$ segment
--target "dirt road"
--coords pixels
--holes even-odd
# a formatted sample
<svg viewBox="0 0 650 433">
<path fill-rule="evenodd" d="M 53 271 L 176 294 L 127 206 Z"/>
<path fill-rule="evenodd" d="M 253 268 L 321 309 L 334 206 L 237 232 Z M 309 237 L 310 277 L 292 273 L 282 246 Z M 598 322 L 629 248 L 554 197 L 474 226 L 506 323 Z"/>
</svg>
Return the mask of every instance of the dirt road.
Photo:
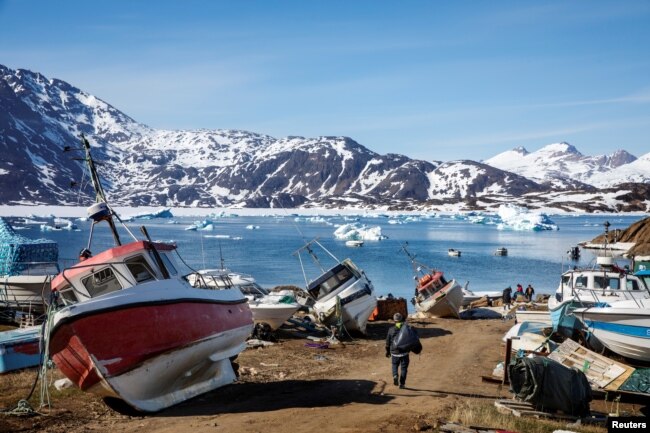
<svg viewBox="0 0 650 433">
<path fill-rule="evenodd" d="M 384 340 L 389 324 L 376 323 L 369 326 L 369 338 L 322 349 L 307 347 L 305 339 L 285 339 L 274 346 L 247 350 L 239 356 L 242 375 L 238 383 L 199 397 L 157 414 L 145 417 L 129 417 L 116 414 L 91 395 L 74 390 L 53 393 L 54 410 L 52 415 L 29 418 L 0 418 L 0 431 L 78 432 L 83 433 L 101 431 L 175 433 L 180 432 L 319 432 L 403 432 L 415 429 L 426 430 L 438 420 L 447 418 L 469 401 L 491 402 L 498 397 L 510 397 L 507 389 L 481 381 L 481 375 L 490 375 L 493 368 L 502 358 L 501 337 L 513 323 L 496 320 L 465 321 L 449 319 L 431 319 L 413 323 L 418 328 L 424 347 L 422 355 L 412 355 L 406 390 L 393 386 L 389 360 L 384 357 Z M 34 372 L 0 376 L 0 406 L 9 406 L 29 390 Z"/>
</svg>

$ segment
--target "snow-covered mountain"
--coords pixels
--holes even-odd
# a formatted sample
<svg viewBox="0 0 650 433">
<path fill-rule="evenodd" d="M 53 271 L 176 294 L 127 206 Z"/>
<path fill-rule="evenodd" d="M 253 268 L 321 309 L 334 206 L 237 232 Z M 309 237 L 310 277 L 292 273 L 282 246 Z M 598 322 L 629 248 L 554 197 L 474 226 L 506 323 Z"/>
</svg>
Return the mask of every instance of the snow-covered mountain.
<svg viewBox="0 0 650 433">
<path fill-rule="evenodd" d="M 527 159 L 531 155 L 522 148 L 496 156 L 486 164 L 472 161 L 426 162 L 395 154 L 379 155 L 348 137 L 289 137 L 277 139 L 267 135 L 235 130 L 170 131 L 153 129 L 136 121 L 105 102 L 67 83 L 25 70 L 12 70 L 0 65 L 0 198 L 0 204 L 89 204 L 88 181 L 81 162 L 74 160 L 75 152 L 62 152 L 65 146 L 78 147 L 79 134 L 84 133 L 91 143 L 109 196 L 115 205 L 184 206 L 239 206 L 258 207 L 277 206 L 376 207 L 406 209 L 454 205 L 469 209 L 481 209 L 507 202 L 531 203 L 541 207 L 558 191 L 598 192 L 583 179 L 610 172 L 607 167 L 630 167 L 625 182 L 636 182 L 647 172 L 648 155 L 636 160 L 625 152 L 602 159 L 585 157 L 567 144 L 548 146 L 540 158 L 545 162 L 544 169 Z M 633 183 L 625 190 L 641 198 L 633 210 L 645 210 L 647 200 Z M 550 172 L 564 173 L 571 158 L 582 165 L 569 173 L 576 176 L 553 177 Z M 615 209 L 619 202 L 610 200 L 594 209 Z M 82 188 L 70 189 L 71 180 L 77 181 Z M 557 166 L 551 164 L 551 153 Z"/>
<path fill-rule="evenodd" d="M 637 158 L 624 150 L 619 150 L 610 155 L 590 156 L 582 155 L 573 145 L 563 142 L 548 145 L 532 153 L 521 147 L 501 153 L 485 161 L 489 165 L 518 174 L 541 183 L 551 184 L 554 188 L 569 189 L 574 189 L 581 186 L 580 183 L 600 188 L 613 186 L 630 182 L 646 183 L 650 181 L 650 171 L 644 170 L 645 164 L 636 162 Z"/>
</svg>

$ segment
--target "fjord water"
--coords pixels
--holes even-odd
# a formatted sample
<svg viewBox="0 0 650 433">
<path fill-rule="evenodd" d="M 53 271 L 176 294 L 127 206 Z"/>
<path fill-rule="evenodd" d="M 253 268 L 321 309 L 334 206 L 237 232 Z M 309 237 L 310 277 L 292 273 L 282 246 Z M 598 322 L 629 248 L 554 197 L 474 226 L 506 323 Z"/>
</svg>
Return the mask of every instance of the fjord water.
<svg viewBox="0 0 650 433">
<path fill-rule="evenodd" d="M 587 265 L 594 261 L 595 254 L 585 249 L 579 262 L 568 261 L 566 251 L 578 242 L 590 240 L 603 232 L 603 224 L 607 219 L 611 224 L 610 230 L 627 228 L 639 216 L 551 216 L 559 227 L 557 231 L 524 231 L 498 230 L 495 225 L 473 224 L 465 220 L 442 216 L 403 224 L 389 224 L 387 217 L 360 218 L 360 223 L 370 226 L 380 226 L 388 239 L 377 241 L 366 241 L 362 248 L 347 248 L 344 241 L 334 239 L 335 225 L 294 220 L 294 216 L 276 217 L 271 216 L 212 218 L 214 231 L 186 231 L 185 227 L 202 218 L 174 218 L 175 225 L 168 219 L 157 219 L 127 223 L 132 232 L 140 237 L 139 226 L 145 224 L 153 240 L 174 241 L 178 246 L 178 251 L 186 263 L 195 269 L 219 267 L 221 253 L 227 267 L 235 271 L 252 275 L 264 287 L 288 284 L 304 287 L 305 283 L 298 257 L 291 255 L 307 241 L 316 238 L 339 259 L 350 258 L 365 271 L 380 295 L 392 294 L 410 299 L 413 293 L 412 271 L 408 258 L 399 250 L 402 244 L 408 241 L 408 248 L 421 261 L 443 271 L 448 278 L 455 278 L 463 286 L 467 280 L 472 291 L 501 290 L 507 286 L 532 284 L 537 293 L 552 293 L 557 286 L 562 272 L 570 266 Z M 20 233 L 33 238 L 45 237 L 58 242 L 62 264 L 69 264 L 87 244 L 90 222 L 75 222 L 81 231 L 57 231 L 42 233 L 36 225 Z M 95 229 L 92 251 L 97 253 L 112 245 L 112 237 L 103 223 Z M 308 255 L 303 254 L 302 259 L 306 266 L 310 280 L 319 274 Z M 316 247 L 315 252 L 326 268 L 334 261 Z M 448 247 L 462 251 L 461 257 L 450 257 L 447 253 Z M 495 250 L 500 247 L 508 248 L 508 256 L 494 256 Z M 348 223 L 341 217 L 325 217 L 332 224 Z M 130 242 L 130 236 L 121 229 L 122 242 Z M 260 226 L 252 230 L 246 226 Z"/>
</svg>

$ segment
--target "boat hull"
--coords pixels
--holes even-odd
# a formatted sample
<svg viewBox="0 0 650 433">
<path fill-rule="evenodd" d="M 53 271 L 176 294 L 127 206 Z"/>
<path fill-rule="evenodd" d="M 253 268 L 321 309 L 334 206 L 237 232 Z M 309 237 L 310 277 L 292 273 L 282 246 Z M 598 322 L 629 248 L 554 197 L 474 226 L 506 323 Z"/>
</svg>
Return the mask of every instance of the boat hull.
<svg viewBox="0 0 650 433">
<path fill-rule="evenodd" d="M 435 317 L 452 317 L 459 318 L 459 310 L 463 302 L 463 293 L 462 288 L 455 280 L 451 280 L 447 285 L 438 291 L 432 296 L 424 300 L 415 303 L 415 307 L 416 311 Z"/>
<path fill-rule="evenodd" d="M 612 351 L 627 358 L 644 361 L 650 361 L 650 309 L 646 308 L 640 309 L 608 307 L 604 308 L 591 308 L 577 309 L 574 313 L 603 345 Z"/>
<path fill-rule="evenodd" d="M 257 324 L 262 323 L 268 324 L 272 330 L 276 330 L 297 311 L 300 306 L 296 303 L 288 304 L 277 303 L 277 304 L 249 301 L 249 305 L 252 312 L 254 322 Z"/>
<path fill-rule="evenodd" d="M 336 313 L 337 297 L 340 299 L 343 325 L 349 331 L 358 331 L 365 334 L 368 320 L 371 314 L 377 305 L 377 300 L 372 286 L 364 276 L 353 283 L 314 303 L 313 308 L 322 323 L 328 326 L 337 325 Z"/>
<path fill-rule="evenodd" d="M 32 327 L 2 332 L 0 334 L 0 373 L 31 367 L 39 365 L 41 356 L 40 349 L 41 326 L 34 326 Z"/>
<path fill-rule="evenodd" d="M 236 379 L 229 360 L 244 349 L 246 339 L 252 331 L 252 315 L 244 297 L 237 300 L 220 299 L 212 294 L 223 292 L 185 289 L 186 297 L 181 297 L 179 291 L 162 292 L 156 297 L 154 292 L 138 287 L 136 296 L 129 296 L 132 290 L 123 290 L 124 296 L 112 296 L 105 300 L 99 299 L 79 304 L 81 311 L 70 311 L 71 307 L 67 307 L 55 314 L 48 348 L 57 367 L 83 390 L 105 397 L 114 397 L 141 411 L 154 412 L 232 382 Z"/>
<path fill-rule="evenodd" d="M 552 325 L 551 315 L 550 315 L 549 311 L 525 310 L 519 311 L 518 309 L 515 313 L 517 323 L 528 322 L 544 323 L 545 324 Z"/>
</svg>

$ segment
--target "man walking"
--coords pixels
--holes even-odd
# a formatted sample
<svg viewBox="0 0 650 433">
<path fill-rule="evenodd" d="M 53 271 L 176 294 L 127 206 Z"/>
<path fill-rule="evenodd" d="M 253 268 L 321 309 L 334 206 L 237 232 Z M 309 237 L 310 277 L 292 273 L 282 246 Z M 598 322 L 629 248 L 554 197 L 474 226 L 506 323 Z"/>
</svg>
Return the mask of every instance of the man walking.
<svg viewBox="0 0 650 433">
<path fill-rule="evenodd" d="M 398 334 L 404 323 L 404 317 L 399 313 L 395 313 L 392 319 L 396 322 L 394 326 L 389 329 L 386 340 L 386 357 L 390 357 L 392 362 L 392 366 L 393 382 L 395 386 L 399 385 L 399 388 L 404 389 L 410 359 L 408 350 L 405 352 L 400 350 L 395 346 L 394 341 Z M 398 368 L 401 369 L 401 375 L 398 375 Z"/>
</svg>

